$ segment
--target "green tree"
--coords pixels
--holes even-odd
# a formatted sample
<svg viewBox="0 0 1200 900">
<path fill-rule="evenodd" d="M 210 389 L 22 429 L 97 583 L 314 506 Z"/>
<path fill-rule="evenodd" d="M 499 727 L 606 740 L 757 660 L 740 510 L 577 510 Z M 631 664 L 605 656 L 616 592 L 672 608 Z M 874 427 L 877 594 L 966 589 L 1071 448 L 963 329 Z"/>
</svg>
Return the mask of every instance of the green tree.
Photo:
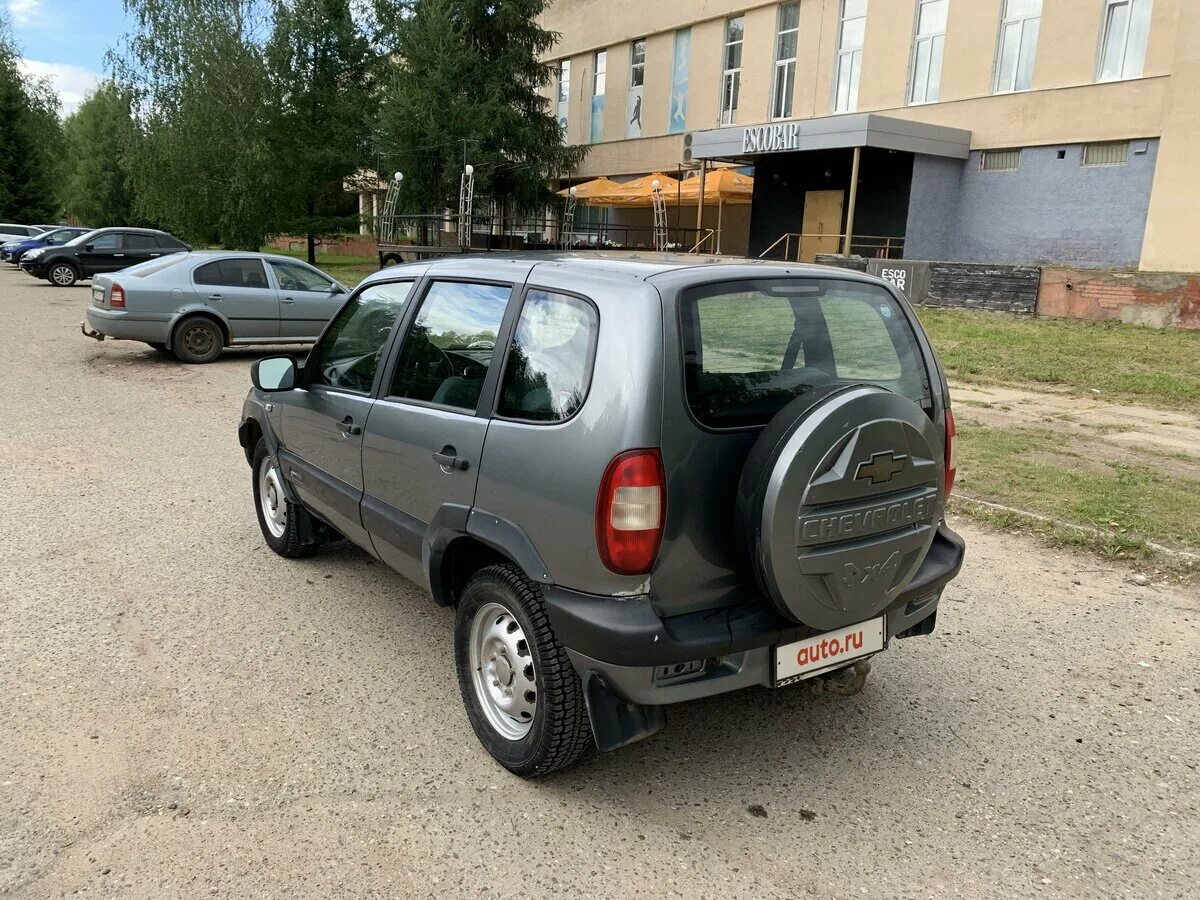
<svg viewBox="0 0 1200 900">
<path fill-rule="evenodd" d="M 511 212 L 535 212 L 551 199 L 549 179 L 571 172 L 583 158 L 587 148 L 564 146 L 558 124 L 541 89 L 551 82 L 552 68 L 542 60 L 559 36 L 537 24 L 552 0 L 375 0 L 380 44 L 393 62 L 385 76 L 377 157 L 382 171 L 404 171 L 404 201 L 407 207 L 430 211 L 456 205 L 464 160 L 476 168 L 476 192 Z"/>
<path fill-rule="evenodd" d="M 22 223 L 40 223 L 53 221 L 58 215 L 55 186 L 62 135 L 58 117 L 60 101 L 47 81 L 27 78 L 18 66 L 19 53 L 13 40 L 7 19 L 0 10 L 0 220 Z"/>
<path fill-rule="evenodd" d="M 128 157 L 138 213 L 200 243 L 214 243 L 237 249 L 256 249 L 279 226 L 279 199 L 290 176 L 277 152 L 281 143 L 279 106 L 267 65 L 266 44 L 270 37 L 273 10 L 266 0 L 123 0 L 134 25 L 124 52 L 109 54 L 120 83 L 132 92 L 141 137 Z"/>
<path fill-rule="evenodd" d="M 136 152 L 139 134 L 132 113 L 132 99 L 130 93 L 111 81 L 105 81 L 64 122 L 64 149 L 60 195 L 62 207 L 73 220 L 99 227 L 110 225 L 135 224 L 140 220 L 135 211 L 133 186 L 126 157 Z"/>
<path fill-rule="evenodd" d="M 347 204 L 352 202 L 343 190 L 343 181 L 368 159 L 363 146 L 373 112 L 371 69 L 374 57 L 369 43 L 354 21 L 349 0 L 275 0 L 274 30 L 268 45 L 268 60 L 280 106 L 281 154 L 289 175 L 288 220 L 283 224 L 288 231 L 306 234 L 309 263 L 315 263 L 315 238 L 318 233 L 348 229 L 357 224 L 357 213 L 347 215 Z"/>
</svg>

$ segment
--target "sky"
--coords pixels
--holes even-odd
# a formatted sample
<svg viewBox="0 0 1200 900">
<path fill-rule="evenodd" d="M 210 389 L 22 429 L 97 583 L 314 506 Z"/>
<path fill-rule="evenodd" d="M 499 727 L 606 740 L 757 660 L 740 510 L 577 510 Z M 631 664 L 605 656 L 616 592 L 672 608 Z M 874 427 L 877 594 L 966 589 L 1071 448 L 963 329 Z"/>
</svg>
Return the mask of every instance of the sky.
<svg viewBox="0 0 1200 900">
<path fill-rule="evenodd" d="M 14 36 L 22 52 L 24 69 L 33 75 L 50 77 L 63 102 L 63 116 L 73 111 L 105 73 L 104 58 L 107 49 L 116 46 L 126 27 L 126 19 L 121 0 L 0 0 L 12 23 Z"/>
</svg>

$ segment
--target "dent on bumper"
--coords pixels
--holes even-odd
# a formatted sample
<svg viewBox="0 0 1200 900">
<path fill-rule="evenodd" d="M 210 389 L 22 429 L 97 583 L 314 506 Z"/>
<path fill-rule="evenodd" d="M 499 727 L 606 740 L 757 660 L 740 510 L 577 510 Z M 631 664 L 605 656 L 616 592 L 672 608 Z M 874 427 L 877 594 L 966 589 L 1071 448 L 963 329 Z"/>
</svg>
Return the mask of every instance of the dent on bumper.
<svg viewBox="0 0 1200 900">
<path fill-rule="evenodd" d="M 770 684 L 770 647 L 809 637 L 816 631 L 787 619 L 768 606 L 724 608 L 668 618 L 659 617 L 646 597 L 623 599 L 582 594 L 551 586 L 544 588 L 551 623 L 579 671 L 602 672 L 627 699 L 639 703 L 672 703 L 758 684 Z M 942 525 L 923 564 L 906 589 L 886 610 L 885 640 L 931 631 L 942 588 L 959 573 L 965 553 L 964 542 Z M 656 680 L 656 669 L 699 660 L 719 660 L 716 666 L 709 665 L 694 678 Z"/>
</svg>

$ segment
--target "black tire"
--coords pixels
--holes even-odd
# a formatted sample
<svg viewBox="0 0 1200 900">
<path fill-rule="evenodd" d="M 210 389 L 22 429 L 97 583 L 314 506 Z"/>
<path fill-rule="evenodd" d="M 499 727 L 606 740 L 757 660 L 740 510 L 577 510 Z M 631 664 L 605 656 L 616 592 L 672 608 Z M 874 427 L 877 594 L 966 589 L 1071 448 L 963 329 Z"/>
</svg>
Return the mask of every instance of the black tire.
<svg viewBox="0 0 1200 900">
<path fill-rule="evenodd" d="M 171 350 L 180 362 L 191 364 L 205 364 L 215 361 L 220 355 L 224 346 L 224 337 L 221 327 L 213 320 L 205 316 L 195 316 L 185 319 L 176 326 L 172 339 Z"/>
<path fill-rule="evenodd" d="M 268 450 L 265 439 L 260 438 L 255 446 L 252 471 L 252 487 L 256 515 L 265 541 L 274 552 L 286 558 L 301 558 L 313 555 L 318 547 L 315 524 L 307 511 L 282 497 L 277 501 L 285 504 L 286 521 L 281 534 L 274 533 L 265 516 L 260 475 L 264 466 L 273 465 L 273 460 Z"/>
<path fill-rule="evenodd" d="M 68 262 L 53 262 L 47 270 L 47 279 L 52 286 L 59 287 L 71 287 L 80 279 L 80 273 L 76 266 Z"/>
<path fill-rule="evenodd" d="M 455 628 L 455 661 L 460 690 L 472 727 L 483 746 L 503 767 L 522 777 L 541 776 L 574 764 L 591 744 L 591 731 L 582 686 L 563 646 L 553 633 L 539 588 L 512 565 L 495 565 L 480 570 L 469 580 L 458 603 Z M 489 721 L 476 690 L 469 648 L 475 615 L 488 604 L 498 604 L 510 612 L 523 631 L 533 667 L 538 702 L 527 735 L 514 741 L 499 732 Z"/>
</svg>

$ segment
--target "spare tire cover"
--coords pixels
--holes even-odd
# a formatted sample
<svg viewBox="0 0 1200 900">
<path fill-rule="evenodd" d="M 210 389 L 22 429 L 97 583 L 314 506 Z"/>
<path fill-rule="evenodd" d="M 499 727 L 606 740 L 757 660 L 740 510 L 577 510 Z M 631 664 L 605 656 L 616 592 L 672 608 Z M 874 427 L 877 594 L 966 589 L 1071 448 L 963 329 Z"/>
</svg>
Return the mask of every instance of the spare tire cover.
<svg viewBox="0 0 1200 900">
<path fill-rule="evenodd" d="M 760 435 L 746 461 L 739 486 L 737 513 L 739 538 L 762 589 L 784 615 L 813 628 L 827 630 L 869 619 L 887 607 L 907 585 L 928 551 L 941 516 L 944 473 L 937 430 L 930 418 L 911 400 L 877 386 L 857 385 L 802 398 L 785 407 Z"/>
</svg>

